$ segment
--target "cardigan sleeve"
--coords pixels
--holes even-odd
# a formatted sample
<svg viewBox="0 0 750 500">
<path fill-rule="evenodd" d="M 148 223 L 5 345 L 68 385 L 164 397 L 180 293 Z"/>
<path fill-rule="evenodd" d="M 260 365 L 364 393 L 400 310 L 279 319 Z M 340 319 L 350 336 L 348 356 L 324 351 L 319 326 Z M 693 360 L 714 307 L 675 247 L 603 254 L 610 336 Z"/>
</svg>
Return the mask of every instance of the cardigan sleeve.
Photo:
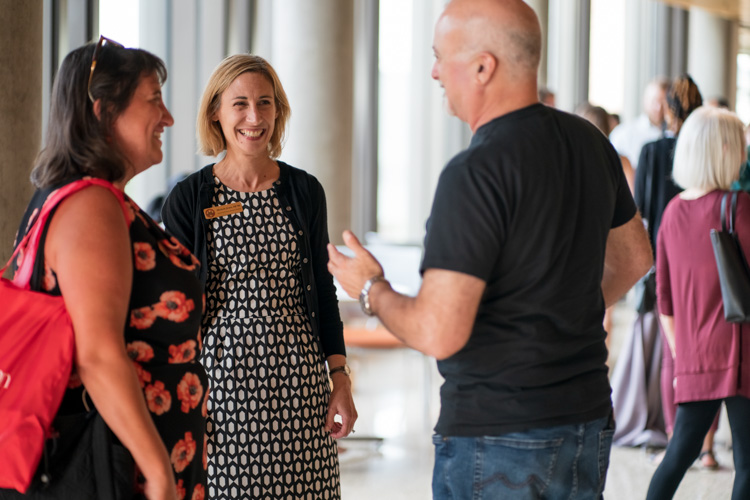
<svg viewBox="0 0 750 500">
<path fill-rule="evenodd" d="M 182 181 L 173 188 L 166 198 L 161 212 L 162 218 L 166 231 L 176 238 L 201 260 L 201 270 L 205 264 L 201 258 L 201 249 L 196 247 L 200 243 L 196 241 L 196 228 L 195 207 L 197 200 L 197 195 L 191 195 L 191 191 L 190 186 L 187 181 Z M 197 271 L 198 275 L 202 277 L 202 271 Z"/>
<path fill-rule="evenodd" d="M 649 214 L 644 214 L 644 205 L 646 194 L 646 180 L 652 169 L 651 149 L 649 145 L 645 145 L 641 151 L 638 162 L 638 169 L 636 169 L 636 173 L 634 189 L 634 199 L 637 207 L 643 218 L 647 218 Z"/>
<path fill-rule="evenodd" d="M 319 311 L 320 338 L 325 357 L 337 354 L 346 355 L 343 333 L 343 326 L 340 316 L 333 277 L 329 272 L 327 268 L 328 257 L 327 246 L 329 242 L 326 201 L 324 189 L 317 179 L 309 175 L 312 206 L 310 216 L 310 238 L 312 261 Z"/>
</svg>

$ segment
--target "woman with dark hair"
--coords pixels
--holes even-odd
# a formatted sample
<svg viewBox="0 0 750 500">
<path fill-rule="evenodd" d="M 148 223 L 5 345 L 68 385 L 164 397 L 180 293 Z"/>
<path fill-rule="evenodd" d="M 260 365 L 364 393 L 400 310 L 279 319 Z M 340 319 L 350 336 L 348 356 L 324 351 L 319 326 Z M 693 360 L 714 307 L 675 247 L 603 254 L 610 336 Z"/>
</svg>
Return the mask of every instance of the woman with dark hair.
<svg viewBox="0 0 750 500">
<path fill-rule="evenodd" d="M 668 352 L 663 351 L 658 318 L 654 310 L 644 307 L 638 311 L 629 340 L 624 346 L 612 376 L 613 403 L 618 424 L 614 439 L 615 444 L 636 446 L 643 445 L 664 446 L 671 428 L 669 421 L 669 408 L 673 407 L 669 388 L 664 386 L 668 378 L 671 385 L 671 376 L 664 372 L 660 379 L 660 372 L 670 370 L 671 358 L 667 359 Z M 696 85 L 689 75 L 683 75 L 672 82 L 667 92 L 665 117 L 669 136 L 647 144 L 642 148 L 635 175 L 634 198 L 645 222 L 654 250 L 658 230 L 663 211 L 667 204 L 681 189 L 672 181 L 672 163 L 677 136 L 685 119 L 702 104 L 702 97 Z"/>
<path fill-rule="evenodd" d="M 325 195 L 321 184 L 311 175 L 277 159 L 281 153 L 285 129 L 291 110 L 276 71 L 261 57 L 246 54 L 230 56 L 220 63 L 211 75 L 199 107 L 197 128 L 203 154 L 223 157 L 178 183 L 166 200 L 162 213 L 165 225 L 201 259 L 200 277 L 206 291 L 206 313 L 203 320 L 205 347 L 201 360 L 209 375 L 213 392 L 208 401 L 208 497 L 217 500 L 267 498 L 340 499 L 338 452 L 335 439 L 349 435 L 357 417 L 352 397 L 341 324 L 333 279 L 327 269 L 328 234 Z"/>
<path fill-rule="evenodd" d="M 86 413 L 85 405 L 93 404 L 107 425 L 132 456 L 139 472 L 131 485 L 150 499 L 203 498 L 205 485 L 204 461 L 205 403 L 208 387 L 205 372 L 196 359 L 200 347 L 201 289 L 193 271 L 198 261 L 181 245 L 161 229 L 122 191 L 131 177 L 162 161 L 161 135 L 174 121 L 162 100 L 161 87 L 168 74 L 161 59 L 141 49 L 127 49 L 104 37 L 98 41 L 72 51 L 63 61 L 55 81 L 45 148 L 39 154 L 31 178 L 37 189 L 22 220 L 16 243 L 23 237 L 51 193 L 72 182 L 93 177 L 106 182 L 78 190 L 63 200 L 47 222 L 35 261 L 30 288 L 52 295 L 63 295 L 75 332 L 75 356 L 73 372 L 55 422 L 66 416 Z"/>
<path fill-rule="evenodd" d="M 658 233 L 665 208 L 672 199 L 682 191 L 681 187 L 675 183 L 672 171 L 676 145 L 683 124 L 693 111 L 703 104 L 701 93 L 689 75 L 683 75 L 672 83 L 666 97 L 667 105 L 665 116 L 668 130 L 674 135 L 645 145 L 641 154 L 642 164 L 645 168 L 637 172 L 635 199 L 644 219 L 648 222 L 647 228 L 655 253 Z M 661 331 L 661 355 L 660 392 L 665 431 L 670 438 L 673 431 L 677 406 L 674 400 L 673 378 L 674 360 L 665 343 L 665 337 Z M 719 423 L 718 414 L 705 438 L 700 458 L 702 467 L 708 470 L 716 470 L 718 466 L 713 451 L 713 439 Z M 656 458 L 657 463 L 664 454 L 660 454 Z"/>
<path fill-rule="evenodd" d="M 671 200 L 664 212 L 657 240 L 657 258 L 656 263 L 658 308 L 665 339 L 665 349 L 674 360 L 672 385 L 677 406 L 674 430 L 663 459 L 651 481 L 646 499 L 659 500 L 672 498 L 687 470 L 700 453 L 704 439 L 721 405 L 725 403 L 731 427 L 735 472 L 732 500 L 750 499 L 750 428 L 747 424 L 750 417 L 750 343 L 744 340 L 746 325 L 725 321 L 719 277 L 709 233 L 721 228 L 722 201 L 746 160 L 743 124 L 735 114 L 723 109 L 704 107 L 698 109 L 685 122 L 677 142 L 674 158 L 673 180 L 685 190 Z M 750 258 L 750 196 L 740 191 L 736 200 L 735 231 L 746 260 Z"/>
</svg>

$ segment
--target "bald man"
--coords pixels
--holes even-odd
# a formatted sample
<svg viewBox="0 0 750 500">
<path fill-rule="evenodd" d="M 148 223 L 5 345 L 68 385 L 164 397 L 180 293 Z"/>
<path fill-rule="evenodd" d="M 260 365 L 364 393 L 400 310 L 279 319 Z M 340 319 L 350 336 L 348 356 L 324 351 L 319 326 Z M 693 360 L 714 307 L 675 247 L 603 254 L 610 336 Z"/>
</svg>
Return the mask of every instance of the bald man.
<svg viewBox="0 0 750 500">
<path fill-rule="evenodd" d="M 596 127 L 575 116 L 545 106 L 538 102 L 536 77 L 541 47 L 540 27 L 534 12 L 521 0 L 455 0 L 449 3 L 435 26 L 433 77 L 443 86 L 448 109 L 475 132 L 469 148 L 452 158 L 441 175 L 428 224 L 421 270 L 424 280 L 416 298 L 400 295 L 390 287 L 379 264 L 348 231 L 343 238 L 355 257 L 348 258 L 329 245 L 329 269 L 353 298 L 359 296 L 364 312 L 378 317 L 388 329 L 409 346 L 438 359 L 438 367 L 445 380 L 441 390 L 441 409 L 434 436 L 435 456 L 433 491 L 434 499 L 599 498 L 603 490 L 613 428 L 603 317 L 605 307 L 614 303 L 651 267 L 652 259 L 648 238 L 631 196 L 616 152 Z"/>
<path fill-rule="evenodd" d="M 649 82 L 644 91 L 643 98 L 643 113 L 633 120 L 622 123 L 613 129 L 610 135 L 610 140 L 619 153 L 628 159 L 634 169 L 637 169 L 641 151 L 644 145 L 664 137 L 665 133 L 665 122 L 666 94 L 669 88 L 669 80 L 661 77 Z"/>
</svg>

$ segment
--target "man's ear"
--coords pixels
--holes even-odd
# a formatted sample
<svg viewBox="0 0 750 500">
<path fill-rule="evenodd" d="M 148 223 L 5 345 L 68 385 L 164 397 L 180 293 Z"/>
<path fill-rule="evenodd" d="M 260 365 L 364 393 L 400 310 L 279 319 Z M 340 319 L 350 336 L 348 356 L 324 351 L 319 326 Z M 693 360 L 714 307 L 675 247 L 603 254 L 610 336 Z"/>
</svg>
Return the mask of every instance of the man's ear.
<svg viewBox="0 0 750 500">
<path fill-rule="evenodd" d="M 494 55 L 488 52 L 481 52 L 477 57 L 475 61 L 476 72 L 475 74 L 477 82 L 483 85 L 487 84 L 492 78 L 497 68 L 498 62 Z"/>
</svg>

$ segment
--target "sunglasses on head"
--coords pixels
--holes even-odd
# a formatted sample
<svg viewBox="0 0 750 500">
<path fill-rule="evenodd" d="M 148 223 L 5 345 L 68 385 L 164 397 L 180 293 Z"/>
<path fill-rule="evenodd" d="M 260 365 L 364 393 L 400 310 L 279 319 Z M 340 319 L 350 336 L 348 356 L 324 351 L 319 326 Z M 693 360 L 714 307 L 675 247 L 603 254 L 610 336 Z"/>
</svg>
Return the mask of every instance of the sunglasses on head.
<svg viewBox="0 0 750 500">
<path fill-rule="evenodd" d="M 92 103 L 95 101 L 91 93 L 91 84 L 94 73 L 97 63 L 97 59 L 103 46 L 106 44 L 111 44 L 117 47 L 124 48 L 123 45 L 113 40 L 103 36 L 100 37 L 93 54 L 88 82 L 87 91 L 89 97 Z"/>
</svg>

